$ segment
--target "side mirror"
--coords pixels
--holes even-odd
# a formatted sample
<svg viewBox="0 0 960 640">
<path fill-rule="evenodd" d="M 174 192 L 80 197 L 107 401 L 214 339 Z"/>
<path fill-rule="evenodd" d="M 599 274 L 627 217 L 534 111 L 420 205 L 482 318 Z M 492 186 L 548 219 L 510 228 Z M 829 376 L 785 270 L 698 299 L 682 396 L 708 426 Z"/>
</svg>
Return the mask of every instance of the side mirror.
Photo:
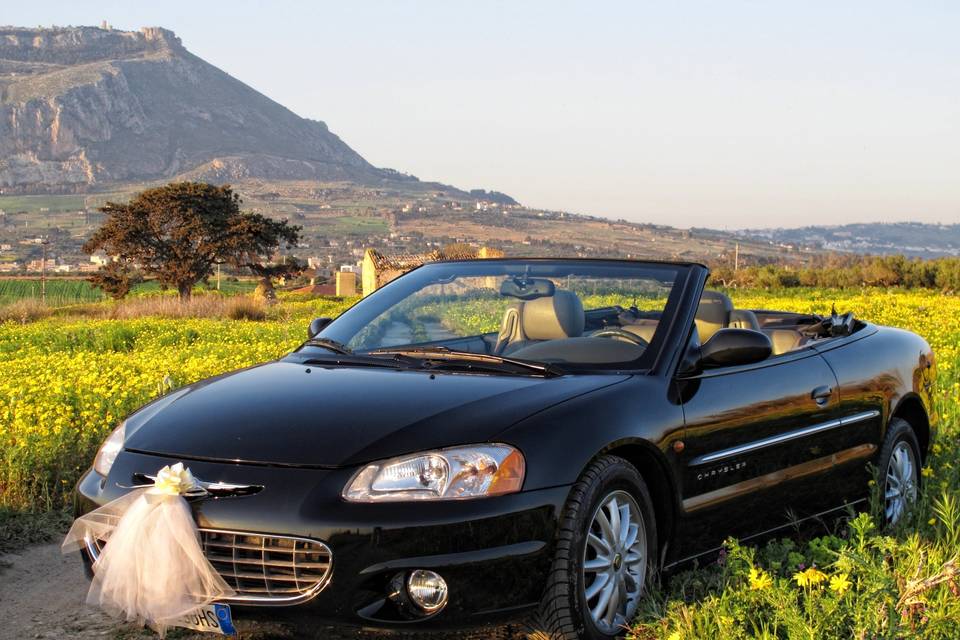
<svg viewBox="0 0 960 640">
<path fill-rule="evenodd" d="M 761 332 L 748 329 L 725 328 L 719 330 L 705 343 L 701 347 L 701 364 L 704 368 L 750 364 L 767 359 L 772 353 L 772 344 L 769 338 Z"/>
<path fill-rule="evenodd" d="M 320 317 L 312 320 L 308 328 L 307 335 L 309 340 L 313 338 L 323 330 L 326 326 L 332 322 L 332 319 L 328 317 Z"/>
</svg>

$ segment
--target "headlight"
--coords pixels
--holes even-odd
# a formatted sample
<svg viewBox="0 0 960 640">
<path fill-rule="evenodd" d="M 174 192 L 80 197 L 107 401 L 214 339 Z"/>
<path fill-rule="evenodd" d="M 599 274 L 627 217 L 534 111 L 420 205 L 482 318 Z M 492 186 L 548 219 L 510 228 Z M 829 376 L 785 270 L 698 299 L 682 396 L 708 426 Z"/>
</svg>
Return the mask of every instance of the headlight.
<svg viewBox="0 0 960 640">
<path fill-rule="evenodd" d="M 94 462 L 94 470 L 102 476 L 107 476 L 117 456 L 123 449 L 125 437 L 125 431 L 126 423 L 122 423 L 119 427 L 114 430 L 102 445 L 98 452 Z"/>
<path fill-rule="evenodd" d="M 508 445 L 491 444 L 450 448 L 395 458 L 366 466 L 352 478 L 343 491 L 343 498 L 352 502 L 394 502 L 424 500 L 454 500 L 493 496 L 516 492 L 521 489 L 525 470 L 524 458 L 518 450 Z"/>
</svg>

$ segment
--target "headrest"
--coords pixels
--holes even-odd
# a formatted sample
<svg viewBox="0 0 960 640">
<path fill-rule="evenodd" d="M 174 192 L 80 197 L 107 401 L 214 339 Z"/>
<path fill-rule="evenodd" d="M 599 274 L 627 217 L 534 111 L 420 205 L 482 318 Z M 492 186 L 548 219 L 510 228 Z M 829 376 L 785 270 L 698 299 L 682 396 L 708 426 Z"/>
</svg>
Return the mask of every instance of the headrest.
<svg viewBox="0 0 960 640">
<path fill-rule="evenodd" d="M 549 340 L 581 336 L 584 326 L 585 318 L 581 301 L 577 295 L 571 291 L 557 290 L 553 296 L 539 298 L 525 302 L 522 311 L 522 330 L 528 340 Z"/>
<path fill-rule="evenodd" d="M 718 330 L 728 325 L 730 313 L 733 309 L 733 304 L 729 297 L 722 293 L 716 291 L 704 290 L 696 314 L 696 322 L 701 341 L 706 342 Z"/>
<path fill-rule="evenodd" d="M 761 327 L 758 319 L 753 311 L 744 309 L 736 309 L 730 312 L 729 320 L 727 326 L 731 328 L 736 328 L 749 329 L 759 331 Z"/>
</svg>

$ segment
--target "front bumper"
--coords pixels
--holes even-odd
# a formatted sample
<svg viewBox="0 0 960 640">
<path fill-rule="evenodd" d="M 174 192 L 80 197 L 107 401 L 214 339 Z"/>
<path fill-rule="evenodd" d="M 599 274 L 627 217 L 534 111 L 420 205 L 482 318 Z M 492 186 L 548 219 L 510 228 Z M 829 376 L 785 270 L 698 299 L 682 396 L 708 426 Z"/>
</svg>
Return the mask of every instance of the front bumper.
<svg viewBox="0 0 960 640">
<path fill-rule="evenodd" d="M 209 498 L 191 503 L 199 528 L 289 536 L 321 541 L 331 549 L 333 568 L 328 584 L 307 601 L 289 607 L 267 602 L 237 607 L 237 617 L 265 618 L 309 625 L 345 623 L 377 628 L 420 627 L 446 630 L 471 627 L 512 619 L 538 604 L 552 559 L 556 526 L 570 487 L 558 487 L 486 499 L 425 503 L 349 504 L 340 499 L 340 492 L 355 470 L 283 468 L 194 461 L 185 461 L 196 477 L 206 481 L 263 485 L 261 493 L 243 497 Z M 161 467 L 181 460 L 124 451 L 117 459 L 108 479 L 90 471 L 77 486 L 76 508 L 78 516 L 124 494 L 136 474 L 153 474 Z M 423 615 L 390 594 L 395 576 L 416 569 L 436 570 L 447 582 L 450 591 L 447 605 L 434 615 Z"/>
</svg>

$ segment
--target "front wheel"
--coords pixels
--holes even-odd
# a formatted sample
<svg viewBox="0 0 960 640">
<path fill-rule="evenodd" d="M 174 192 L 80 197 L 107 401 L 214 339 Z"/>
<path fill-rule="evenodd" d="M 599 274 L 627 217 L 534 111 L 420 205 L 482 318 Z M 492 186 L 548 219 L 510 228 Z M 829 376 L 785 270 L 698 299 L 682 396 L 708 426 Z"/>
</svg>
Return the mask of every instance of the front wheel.
<svg viewBox="0 0 960 640">
<path fill-rule="evenodd" d="M 646 485 L 636 468 L 624 459 L 613 456 L 602 456 L 591 464 L 572 488 L 562 516 L 555 556 L 536 622 L 537 636 L 554 640 L 609 640 L 625 633 L 636 612 L 647 582 L 653 573 L 657 556 L 657 531 L 652 501 Z"/>
</svg>

